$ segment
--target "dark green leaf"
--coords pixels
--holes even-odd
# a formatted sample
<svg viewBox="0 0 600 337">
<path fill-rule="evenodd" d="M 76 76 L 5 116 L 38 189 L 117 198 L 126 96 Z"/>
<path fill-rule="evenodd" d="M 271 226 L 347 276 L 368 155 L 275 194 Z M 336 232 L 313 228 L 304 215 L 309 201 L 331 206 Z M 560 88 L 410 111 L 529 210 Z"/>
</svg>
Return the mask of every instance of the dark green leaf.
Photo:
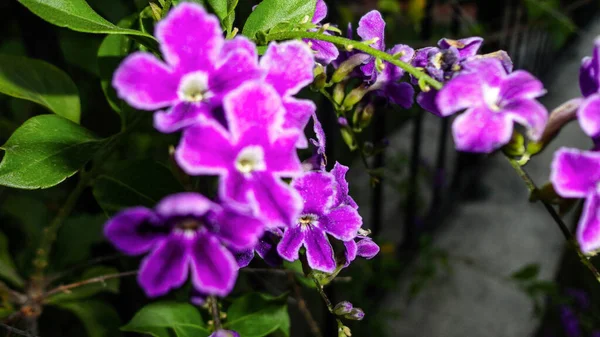
<svg viewBox="0 0 600 337">
<path fill-rule="evenodd" d="M 102 42 L 102 36 L 93 36 L 65 29 L 59 29 L 59 40 L 62 53 L 69 64 L 75 66 L 96 76 L 99 75 L 96 59 L 96 55 L 101 42 Z"/>
<path fill-rule="evenodd" d="M 54 115 L 40 115 L 30 119 L 14 132 L 6 143 L 1 148 L 6 152 L 0 166 L 0 185 L 25 189 L 47 188 L 58 184 L 74 174 L 105 144 L 104 140 L 98 138 L 86 129 L 64 118 Z"/>
<path fill-rule="evenodd" d="M 208 0 L 208 2 L 217 16 L 219 17 L 224 28 L 229 32 L 231 31 L 235 17 L 235 9 L 238 3 L 238 0 Z"/>
<path fill-rule="evenodd" d="M 259 337 L 266 336 L 276 331 L 281 331 L 285 336 L 289 336 L 289 316 L 287 310 L 287 294 L 277 297 L 273 297 L 268 295 L 257 293 L 250 293 L 234 301 L 227 311 L 227 322 L 224 327 L 238 332 L 241 336 L 248 337 Z"/>
<path fill-rule="evenodd" d="M 129 323 L 120 329 L 124 331 L 143 333 L 156 337 L 205 337 L 210 335 L 197 308 L 192 305 L 187 303 L 167 302 L 155 302 L 144 307 L 133 317 Z"/>
<path fill-rule="evenodd" d="M 248 18 L 243 28 L 243 34 L 253 39 L 258 32 L 265 32 L 279 24 L 285 22 L 289 22 L 293 24 L 298 24 L 306 17 L 310 20 L 314 13 L 316 6 L 316 0 L 263 0 L 252 13 Z"/>
<path fill-rule="evenodd" d="M 21 287 L 23 286 L 24 282 L 23 280 L 16 270 L 13 260 L 8 249 L 8 240 L 4 233 L 0 232 L 0 278 L 5 280 L 16 286 Z"/>
<path fill-rule="evenodd" d="M 0 92 L 11 96 L 24 99 L 35 102 L 44 106 L 53 112 L 79 124 L 80 116 L 80 102 L 77 89 L 70 77 L 61 70 L 46 62 L 20 56 L 0 55 Z"/>
<path fill-rule="evenodd" d="M 99 176 L 93 187 L 93 192 L 99 204 L 108 215 L 112 215 L 122 209 L 133 206 L 141 206 L 152 207 L 165 196 L 175 193 L 183 191 L 181 184 L 177 181 L 169 169 L 163 165 L 151 160 L 140 160 L 136 161 L 129 161 L 122 163 L 109 173 Z"/>
<path fill-rule="evenodd" d="M 73 30 L 87 33 L 110 34 L 122 34 L 143 36 L 152 38 L 150 35 L 136 30 L 121 28 L 103 18 L 98 14 L 83 0 L 19 0 L 19 2 L 25 6 L 35 14 L 39 16 L 43 19 L 55 25 L 69 28 Z"/>
<path fill-rule="evenodd" d="M 541 267 L 537 264 L 534 263 L 526 265 L 517 271 L 512 274 L 511 273 L 511 278 L 516 279 L 514 280 L 524 281 L 528 280 L 535 279 L 539 273 Z"/>
<path fill-rule="evenodd" d="M 58 235 L 52 266 L 59 270 L 70 265 L 84 261 L 88 259 L 91 253 L 91 249 L 92 245 L 103 241 L 102 229 L 106 219 L 105 214 L 93 215 L 81 214 L 83 215 L 74 216 L 70 218 L 62 225 Z"/>
<path fill-rule="evenodd" d="M 103 281 L 86 284 L 76 288 L 71 289 L 65 292 L 59 293 L 49 297 L 47 300 L 48 304 L 60 305 L 65 302 L 88 298 L 102 292 L 118 293 L 120 281 L 119 278 L 111 278 Z M 117 274 L 120 272 L 114 267 L 101 266 L 97 266 L 89 269 L 83 273 L 78 281 L 82 281 L 89 280 L 96 277 Z"/>
<path fill-rule="evenodd" d="M 119 316 L 113 307 L 103 302 L 94 300 L 90 300 L 86 301 L 74 301 L 61 303 L 56 306 L 69 311 L 78 317 L 84 326 L 89 337 L 119 337 L 123 334 L 117 329 L 121 325 Z"/>
<path fill-rule="evenodd" d="M 299 258 L 298 260 L 297 260 L 293 262 L 283 261 L 283 265 L 285 269 L 291 270 L 295 272 L 295 277 L 298 281 L 300 283 L 306 287 L 316 289 L 316 286 L 313 280 L 302 275 L 304 275 L 304 274 L 302 266 L 302 263 Z"/>
</svg>

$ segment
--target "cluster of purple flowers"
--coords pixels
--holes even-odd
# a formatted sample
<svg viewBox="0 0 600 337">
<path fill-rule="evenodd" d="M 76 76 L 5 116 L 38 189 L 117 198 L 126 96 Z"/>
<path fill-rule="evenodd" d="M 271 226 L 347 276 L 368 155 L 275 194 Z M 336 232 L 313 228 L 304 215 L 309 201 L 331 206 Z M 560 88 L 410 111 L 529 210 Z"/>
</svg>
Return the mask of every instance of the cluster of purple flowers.
<svg viewBox="0 0 600 337">
<path fill-rule="evenodd" d="M 202 297 L 207 295 L 226 296 L 234 287 L 239 268 L 247 266 L 256 251 L 269 264 L 278 265 L 282 258 L 292 261 L 298 259 L 301 246 L 305 247 L 309 267 L 324 272 L 332 272 L 339 266 L 347 265 L 358 256 L 372 258 L 380 248 L 365 235 L 356 204 L 349 195 L 345 174 L 348 168 L 337 163 L 331 172 L 325 171 L 324 164 L 306 171 L 298 156 L 297 149 L 309 147 L 303 131 L 312 116 L 318 129 L 314 102 L 293 96 L 313 81 L 314 54 L 306 42 L 296 41 L 270 44 L 260 60 L 254 43 L 243 37 L 225 40 L 218 20 L 197 4 L 181 3 L 156 25 L 155 33 L 165 62 L 147 52 L 136 52 L 124 60 L 114 75 L 113 84 L 121 98 L 135 108 L 154 111 L 154 127 L 164 133 L 182 131 L 182 136 L 173 156 L 179 166 L 189 175 L 213 175 L 219 177 L 217 202 L 195 192 L 181 193 L 165 197 L 154 209 L 135 207 L 121 211 L 106 224 L 105 234 L 118 249 L 129 255 L 147 254 L 141 264 L 138 281 L 149 297 L 160 296 L 185 283 L 189 275 L 196 292 Z M 345 261 L 337 261 L 328 235 L 344 242 L 348 249 Z M 313 21 L 317 24 L 327 12 L 321 0 Z M 317 137 L 318 153 L 324 154 L 324 135 L 321 130 Z M 319 60 L 338 57 L 329 49 Z M 333 45 L 312 43 L 313 48 L 330 49 Z"/>
</svg>

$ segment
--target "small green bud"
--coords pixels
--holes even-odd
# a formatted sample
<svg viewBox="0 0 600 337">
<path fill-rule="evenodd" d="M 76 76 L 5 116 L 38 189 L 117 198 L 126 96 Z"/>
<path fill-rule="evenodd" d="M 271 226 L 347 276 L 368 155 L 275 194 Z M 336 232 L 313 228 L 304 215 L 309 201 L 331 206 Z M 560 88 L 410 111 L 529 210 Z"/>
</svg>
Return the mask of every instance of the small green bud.
<svg viewBox="0 0 600 337">
<path fill-rule="evenodd" d="M 346 128 L 342 128 L 341 130 L 341 134 L 344 141 L 348 146 L 351 151 L 352 151 L 356 150 L 358 146 L 354 137 L 354 136 L 350 130 Z"/>
<path fill-rule="evenodd" d="M 344 318 L 351 320 L 356 320 L 358 321 L 363 319 L 365 315 L 364 311 L 362 309 L 358 308 L 353 308 L 349 314 L 344 315 Z"/>
<path fill-rule="evenodd" d="M 347 315 L 345 314 L 350 314 L 353 308 L 353 304 L 348 301 L 342 301 L 335 305 L 333 309 L 334 314 L 340 316 Z"/>
<path fill-rule="evenodd" d="M 333 99 L 336 104 L 341 104 L 345 97 L 345 83 L 343 82 L 341 83 L 339 83 L 334 87 L 333 92 Z"/>
<path fill-rule="evenodd" d="M 346 96 L 342 104 L 343 107 L 349 110 L 351 108 L 358 103 L 359 103 L 369 90 L 369 88 L 367 88 L 364 84 L 350 91 Z"/>
<path fill-rule="evenodd" d="M 350 57 L 346 60 L 340 64 L 333 74 L 331 79 L 332 83 L 338 83 L 342 81 L 358 66 L 363 64 L 370 56 L 366 54 L 356 54 Z"/>
<path fill-rule="evenodd" d="M 507 144 L 502 147 L 502 151 L 507 155 L 513 157 L 517 157 L 522 156 L 525 152 L 525 141 L 523 135 L 520 133 L 515 131 L 512 135 L 511 140 Z"/>
<path fill-rule="evenodd" d="M 382 72 L 385 68 L 386 66 L 381 59 L 377 58 L 375 61 L 376 68 L 378 72 Z"/>
</svg>

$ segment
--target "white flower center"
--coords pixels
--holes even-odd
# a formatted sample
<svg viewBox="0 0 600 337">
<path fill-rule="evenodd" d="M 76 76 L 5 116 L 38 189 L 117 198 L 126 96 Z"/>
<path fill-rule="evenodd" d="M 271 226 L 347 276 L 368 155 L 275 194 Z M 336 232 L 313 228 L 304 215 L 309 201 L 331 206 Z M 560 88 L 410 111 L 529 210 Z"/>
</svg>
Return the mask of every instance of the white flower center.
<svg viewBox="0 0 600 337">
<path fill-rule="evenodd" d="M 197 233 L 201 230 L 203 226 L 202 222 L 196 219 L 192 218 L 185 218 L 185 219 L 178 221 L 175 225 L 174 231 L 182 234 L 188 239 L 195 237 Z"/>
<path fill-rule="evenodd" d="M 208 90 L 208 78 L 207 74 L 201 71 L 197 71 L 183 76 L 180 82 L 178 90 L 178 96 L 180 100 L 187 102 L 193 103 L 197 103 L 201 102 L 205 100 L 211 96 Z"/>
<path fill-rule="evenodd" d="M 238 171 L 244 174 L 248 174 L 257 171 L 262 171 L 266 170 L 266 164 L 264 158 L 264 152 L 261 146 L 247 146 L 240 151 L 235 161 L 235 166 Z"/>
<path fill-rule="evenodd" d="M 483 87 L 483 95 L 484 101 L 488 107 L 492 110 L 497 112 L 501 110 L 499 99 L 500 89 L 499 87 L 492 87 L 485 85 Z"/>
<path fill-rule="evenodd" d="M 312 214 L 304 214 L 299 217 L 298 222 L 301 227 L 302 230 L 307 230 L 314 226 L 318 226 L 318 218 L 316 215 Z"/>
</svg>

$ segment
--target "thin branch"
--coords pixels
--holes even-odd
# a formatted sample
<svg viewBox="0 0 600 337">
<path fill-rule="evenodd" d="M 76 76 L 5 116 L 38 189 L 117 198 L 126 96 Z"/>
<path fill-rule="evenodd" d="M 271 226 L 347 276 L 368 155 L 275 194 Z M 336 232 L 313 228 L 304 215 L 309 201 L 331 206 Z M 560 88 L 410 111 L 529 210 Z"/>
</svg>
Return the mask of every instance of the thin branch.
<svg viewBox="0 0 600 337">
<path fill-rule="evenodd" d="M 316 337 L 321 337 L 323 336 L 317 322 L 312 315 L 302 295 L 301 289 L 296 280 L 293 272 L 288 272 L 288 278 L 289 282 L 294 292 L 294 297 L 296 298 L 297 302 L 298 309 L 300 310 L 308 324 L 312 333 Z"/>
<path fill-rule="evenodd" d="M 77 288 L 84 285 L 95 283 L 105 282 L 106 280 L 130 276 L 137 275 L 138 270 L 130 271 L 119 273 L 104 275 L 77 282 L 70 284 L 60 286 L 53 289 L 45 293 L 43 297 L 46 298 L 58 293 L 67 292 L 72 289 Z"/>
<path fill-rule="evenodd" d="M 338 325 L 338 329 L 342 329 L 344 326 L 341 320 L 335 315 L 333 310 L 333 306 L 327 295 L 324 291 L 323 287 L 317 278 L 313 276 L 312 279 L 316 286 L 319 293 L 326 305 L 326 306 L 330 313 L 334 315 L 336 319 L 336 321 Z"/>
<path fill-rule="evenodd" d="M 600 283 L 600 273 L 587 257 L 581 251 L 579 245 L 567 226 L 551 204 L 545 201 L 540 199 L 544 207 L 558 226 L 569 245 L 577 254 L 582 264 L 586 266 L 590 271 L 598 282 Z M 538 188 L 517 160 L 507 157 L 506 157 L 519 176 L 524 182 L 531 194 L 532 193 L 538 193 Z"/>
<path fill-rule="evenodd" d="M 78 264 L 72 267 L 53 276 L 48 278 L 48 283 L 51 283 L 79 269 L 93 266 L 100 263 L 117 259 L 123 256 L 122 254 L 112 254 L 114 255 L 103 256 L 89 260 L 84 263 Z"/>
<path fill-rule="evenodd" d="M 14 333 L 21 336 L 30 337 L 40 337 L 35 335 L 29 333 L 29 332 L 15 328 L 7 324 L 0 322 L 0 327 L 4 328 L 6 330 L 10 333 Z"/>
<path fill-rule="evenodd" d="M 210 296 L 209 299 L 209 307 L 213 318 L 214 326 L 216 331 L 222 329 L 222 326 L 220 318 L 220 314 L 218 306 L 218 301 L 216 296 Z"/>
</svg>

